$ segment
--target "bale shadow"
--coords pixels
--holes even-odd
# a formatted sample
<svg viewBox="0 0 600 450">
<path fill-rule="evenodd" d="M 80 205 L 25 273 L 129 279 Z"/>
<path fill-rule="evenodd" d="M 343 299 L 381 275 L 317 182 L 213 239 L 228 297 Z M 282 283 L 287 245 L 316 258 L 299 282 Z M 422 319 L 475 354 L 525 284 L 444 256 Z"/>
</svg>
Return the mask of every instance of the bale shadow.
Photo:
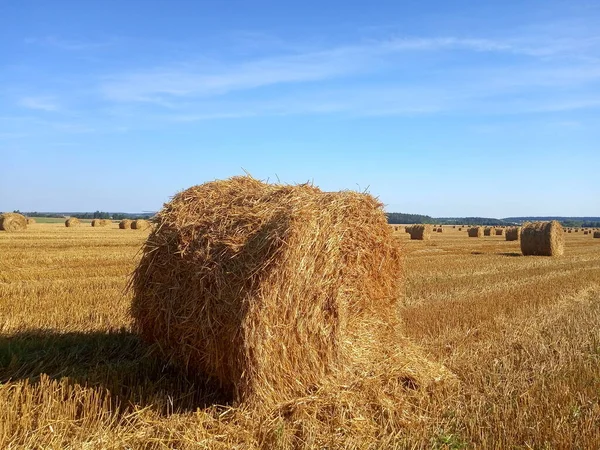
<svg viewBox="0 0 600 450">
<path fill-rule="evenodd" d="M 73 383 L 92 388 L 102 388 L 108 391 L 115 407 L 121 409 L 129 409 L 134 405 L 149 406 L 162 415 L 190 411 L 214 405 L 229 405 L 232 399 L 222 391 L 214 380 L 201 377 L 191 377 L 174 367 L 165 363 L 155 356 L 151 348 L 143 343 L 138 336 L 125 330 L 108 333 L 97 332 L 89 333 L 79 332 L 59 333 L 42 330 L 35 330 L 0 337 L 0 383 L 28 380 L 35 384 L 43 373 L 52 379 L 67 379 Z"/>
<path fill-rule="evenodd" d="M 520 253 L 516 252 L 502 252 L 504 253 L 499 253 L 499 255 L 510 257 L 519 257 L 524 256 Z"/>
</svg>

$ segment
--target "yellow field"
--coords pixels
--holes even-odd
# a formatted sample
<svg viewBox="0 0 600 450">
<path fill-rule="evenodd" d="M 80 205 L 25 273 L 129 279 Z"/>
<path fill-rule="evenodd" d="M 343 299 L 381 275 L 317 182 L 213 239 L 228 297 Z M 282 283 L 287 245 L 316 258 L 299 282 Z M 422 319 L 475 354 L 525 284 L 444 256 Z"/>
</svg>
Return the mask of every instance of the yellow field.
<svg viewBox="0 0 600 450">
<path fill-rule="evenodd" d="M 505 242 L 503 236 L 472 238 L 448 226 L 429 241 L 410 241 L 404 232 L 396 233 L 406 253 L 406 306 L 403 311 L 407 335 L 425 349 L 432 359 L 446 365 L 460 380 L 458 387 L 407 392 L 405 426 L 361 435 L 360 417 L 337 421 L 335 426 L 318 416 L 301 419 L 280 412 L 260 421 L 245 411 L 224 406 L 209 384 L 190 380 L 148 355 L 147 349 L 129 330 L 127 281 L 147 232 L 91 227 L 66 228 L 61 224 L 34 224 L 25 232 L 0 234 L 0 448 L 102 449 L 107 448 L 241 448 L 305 447 L 360 448 L 481 448 L 592 449 L 600 447 L 600 240 L 580 232 L 567 234 L 564 258 L 522 257 L 517 242 Z M 331 428 L 306 429 L 319 420 Z"/>
</svg>

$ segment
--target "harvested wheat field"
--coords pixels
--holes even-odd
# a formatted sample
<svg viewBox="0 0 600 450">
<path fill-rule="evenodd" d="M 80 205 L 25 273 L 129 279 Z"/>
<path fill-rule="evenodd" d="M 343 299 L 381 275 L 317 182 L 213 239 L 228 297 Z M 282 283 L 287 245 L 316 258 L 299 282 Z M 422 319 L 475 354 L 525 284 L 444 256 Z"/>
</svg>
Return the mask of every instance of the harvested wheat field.
<svg viewBox="0 0 600 450">
<path fill-rule="evenodd" d="M 426 359 L 412 367 L 379 366 L 381 370 L 365 370 L 347 384 L 317 387 L 300 397 L 274 404 L 259 413 L 243 405 L 235 405 L 216 383 L 188 373 L 158 355 L 134 333 L 130 312 L 133 292 L 125 290 L 130 275 L 138 264 L 142 246 L 151 231 L 124 233 L 116 227 L 66 227 L 62 224 L 39 223 L 27 230 L 0 234 L 0 405 L 0 448 L 179 449 L 326 448 L 372 449 L 389 448 L 570 448 L 593 449 L 600 440 L 600 240 L 578 233 L 564 236 L 564 254 L 559 258 L 521 255 L 519 241 L 506 241 L 503 235 L 471 240 L 466 233 L 448 229 L 426 241 L 412 240 L 407 233 L 394 233 L 403 257 L 404 296 L 399 312 L 403 323 L 398 345 Z M 439 370 L 439 380 L 421 385 L 416 374 Z"/>
</svg>

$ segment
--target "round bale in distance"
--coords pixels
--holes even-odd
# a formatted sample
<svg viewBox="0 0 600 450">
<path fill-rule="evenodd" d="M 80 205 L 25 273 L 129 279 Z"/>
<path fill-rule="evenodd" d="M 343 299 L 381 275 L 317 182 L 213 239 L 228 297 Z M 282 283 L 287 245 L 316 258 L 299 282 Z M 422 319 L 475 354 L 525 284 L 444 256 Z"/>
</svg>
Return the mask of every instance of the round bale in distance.
<svg viewBox="0 0 600 450">
<path fill-rule="evenodd" d="M 518 241 L 520 236 L 521 227 L 510 227 L 506 229 L 505 236 L 505 240 L 508 241 Z"/>
<path fill-rule="evenodd" d="M 91 223 L 91 226 L 94 227 L 103 227 L 108 226 L 113 223 L 112 222 L 112 221 L 108 219 L 93 219 Z"/>
<path fill-rule="evenodd" d="M 600 231 L 594 231 L 593 236 L 593 238 L 600 238 Z"/>
<path fill-rule="evenodd" d="M 410 240 L 428 240 L 431 238 L 431 234 L 433 229 L 432 225 L 428 224 L 418 224 L 407 227 L 407 231 L 410 235 Z"/>
<path fill-rule="evenodd" d="M 266 405 L 303 395 L 357 361 L 375 357 L 373 349 L 392 348 L 399 324 L 397 311 L 402 282 L 400 247 L 387 223 L 382 204 L 371 195 L 347 191 L 329 193 L 307 184 L 293 186 L 263 183 L 250 177 L 235 177 L 192 187 L 174 196 L 155 217 L 156 225 L 143 248 L 142 257 L 131 281 L 134 296 L 131 309 L 134 328 L 148 342 L 156 343 L 163 355 L 191 372 L 211 376 L 233 395 L 234 402 L 252 405 Z"/>
<path fill-rule="evenodd" d="M 27 225 L 31 225 L 36 223 L 36 220 L 33 218 L 28 218 L 30 217 L 26 218 L 27 224 Z"/>
<path fill-rule="evenodd" d="M 152 226 L 148 220 L 138 219 L 139 220 L 134 220 L 131 224 L 131 228 L 137 230 L 146 230 Z"/>
<path fill-rule="evenodd" d="M 71 217 L 65 220 L 65 226 L 68 227 L 73 227 L 78 226 L 80 225 L 80 221 L 78 218 L 74 217 Z"/>
<path fill-rule="evenodd" d="M 126 219 L 124 219 L 119 222 L 119 229 L 131 229 L 132 227 L 132 220 Z"/>
<path fill-rule="evenodd" d="M 4 213 L 0 215 L 0 230 L 9 232 L 13 232 L 26 230 L 27 226 L 27 219 L 22 215 L 18 213 Z"/>
<path fill-rule="evenodd" d="M 550 221 L 548 222 L 539 222 L 527 223 L 522 226 L 520 236 L 521 244 L 521 248 L 523 255 L 556 256 L 561 256 L 564 252 L 564 232 L 562 227 L 558 221 Z"/>
<path fill-rule="evenodd" d="M 468 236 L 471 237 L 476 237 L 476 238 L 484 236 L 483 235 L 483 228 L 481 227 L 471 227 L 467 229 Z"/>
</svg>

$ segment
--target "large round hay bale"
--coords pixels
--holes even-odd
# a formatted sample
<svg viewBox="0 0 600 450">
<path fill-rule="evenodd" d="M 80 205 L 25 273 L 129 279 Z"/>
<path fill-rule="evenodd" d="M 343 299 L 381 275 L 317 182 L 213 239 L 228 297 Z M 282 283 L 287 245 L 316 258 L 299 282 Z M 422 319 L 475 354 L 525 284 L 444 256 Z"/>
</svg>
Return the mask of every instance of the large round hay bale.
<svg viewBox="0 0 600 450">
<path fill-rule="evenodd" d="M 428 224 L 418 224 L 407 227 L 407 231 L 410 235 L 411 240 L 430 240 L 433 229 L 432 225 Z"/>
<path fill-rule="evenodd" d="M 382 204 L 370 195 L 351 192 L 326 193 L 310 185 L 287 186 L 266 184 L 248 177 L 236 177 L 192 187 L 176 195 L 155 217 L 156 226 L 144 246 L 141 260 L 132 277 L 133 301 L 131 309 L 134 328 L 168 358 L 193 372 L 215 377 L 233 396 L 235 401 L 260 406 L 306 394 L 358 360 L 365 361 L 398 340 L 398 303 L 401 293 L 401 257 L 398 243 L 387 223 Z"/>
<path fill-rule="evenodd" d="M 593 238 L 600 238 L 600 231 L 594 231 L 593 236 Z"/>
<path fill-rule="evenodd" d="M 505 236 L 505 240 L 508 241 L 518 241 L 520 237 L 520 235 L 521 227 L 510 227 L 506 229 Z"/>
<path fill-rule="evenodd" d="M 132 223 L 133 221 L 128 219 L 124 219 L 119 222 L 119 229 L 131 229 L 132 227 Z"/>
<path fill-rule="evenodd" d="M 27 224 L 27 225 L 31 225 L 36 223 L 36 220 L 33 218 L 28 218 L 30 217 L 26 218 Z"/>
<path fill-rule="evenodd" d="M 73 227 L 78 226 L 80 225 L 80 221 L 78 218 L 74 217 L 71 217 L 65 220 L 65 226 L 68 227 Z"/>
<path fill-rule="evenodd" d="M 505 230 L 502 228 L 496 228 L 495 231 L 495 235 L 500 236 L 501 236 L 505 234 Z"/>
<path fill-rule="evenodd" d="M 471 227 L 467 229 L 468 236 L 471 237 L 482 237 L 483 235 L 483 228 L 481 227 Z"/>
<path fill-rule="evenodd" d="M 27 219 L 22 215 L 18 213 L 4 213 L 0 215 L 0 230 L 10 232 L 21 231 L 27 229 Z"/>
<path fill-rule="evenodd" d="M 484 236 L 492 236 L 493 234 L 493 228 L 491 227 L 485 227 L 484 230 Z"/>
<path fill-rule="evenodd" d="M 437 233 L 443 233 L 443 229 L 442 227 L 438 227 L 436 230 Z"/>
<path fill-rule="evenodd" d="M 549 222 L 541 222 L 527 223 L 523 225 L 520 236 L 522 254 L 527 255 L 554 256 L 561 256 L 564 252 L 564 232 L 562 227 L 558 221 L 551 221 Z"/>
<path fill-rule="evenodd" d="M 146 230 L 152 226 L 148 220 L 139 219 L 134 221 L 131 224 L 131 228 L 137 230 Z"/>
<path fill-rule="evenodd" d="M 91 223 L 91 226 L 94 227 L 103 227 L 108 226 L 113 223 L 112 222 L 110 219 L 93 219 Z"/>
</svg>

